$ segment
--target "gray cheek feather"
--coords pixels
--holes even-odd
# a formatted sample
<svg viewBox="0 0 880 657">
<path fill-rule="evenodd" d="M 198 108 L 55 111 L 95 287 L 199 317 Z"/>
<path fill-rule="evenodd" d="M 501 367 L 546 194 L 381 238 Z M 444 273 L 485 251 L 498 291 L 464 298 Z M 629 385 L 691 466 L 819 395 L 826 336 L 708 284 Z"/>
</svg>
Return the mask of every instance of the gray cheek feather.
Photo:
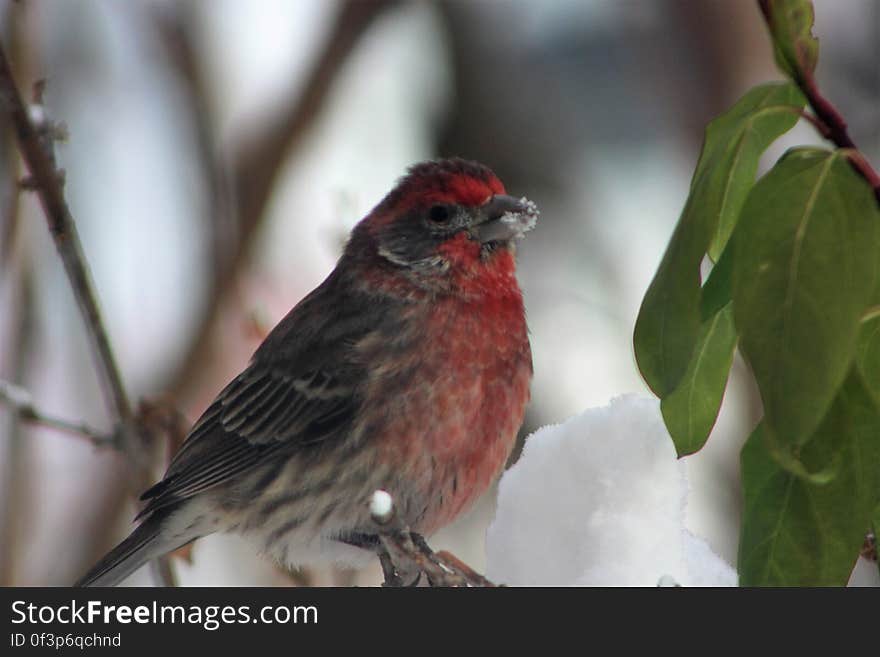
<svg viewBox="0 0 880 657">
<path fill-rule="evenodd" d="M 441 256 L 436 254 L 413 258 L 409 256 L 406 256 L 383 245 L 378 248 L 378 255 L 394 265 L 421 273 L 445 273 L 449 268 L 449 264 L 447 260 Z"/>
</svg>

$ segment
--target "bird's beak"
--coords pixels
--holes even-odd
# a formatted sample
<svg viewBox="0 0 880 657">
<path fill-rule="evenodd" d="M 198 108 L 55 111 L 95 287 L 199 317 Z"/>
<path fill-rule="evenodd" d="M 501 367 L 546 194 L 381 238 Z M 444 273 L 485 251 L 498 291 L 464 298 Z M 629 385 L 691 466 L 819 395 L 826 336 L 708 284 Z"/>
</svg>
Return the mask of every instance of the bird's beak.
<svg viewBox="0 0 880 657">
<path fill-rule="evenodd" d="M 494 195 L 491 199 L 478 209 L 478 217 L 472 229 L 475 236 L 481 243 L 496 242 L 508 242 L 514 239 L 518 239 L 535 226 L 539 213 L 536 205 L 525 198 L 519 199 L 505 195 Z"/>
</svg>

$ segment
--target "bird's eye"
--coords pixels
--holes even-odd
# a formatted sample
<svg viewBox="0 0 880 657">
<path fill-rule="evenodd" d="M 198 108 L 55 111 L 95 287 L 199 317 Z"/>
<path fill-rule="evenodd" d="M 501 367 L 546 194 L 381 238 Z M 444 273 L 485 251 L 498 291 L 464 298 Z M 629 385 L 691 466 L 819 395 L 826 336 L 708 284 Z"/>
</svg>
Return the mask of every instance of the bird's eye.
<svg viewBox="0 0 880 657">
<path fill-rule="evenodd" d="M 451 214 L 448 207 L 443 205 L 436 205 L 431 207 L 428 213 L 428 217 L 431 222 L 438 224 L 445 224 L 450 220 Z"/>
</svg>

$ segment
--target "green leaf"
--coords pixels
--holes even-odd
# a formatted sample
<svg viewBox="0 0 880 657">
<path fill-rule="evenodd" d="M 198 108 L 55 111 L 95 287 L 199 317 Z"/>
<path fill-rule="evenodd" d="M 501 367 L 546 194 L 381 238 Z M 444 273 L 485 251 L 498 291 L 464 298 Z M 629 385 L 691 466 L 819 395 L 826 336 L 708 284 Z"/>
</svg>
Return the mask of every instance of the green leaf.
<svg viewBox="0 0 880 657">
<path fill-rule="evenodd" d="M 701 300 L 701 316 L 704 322 L 712 317 L 732 301 L 732 276 L 734 256 L 734 243 L 730 240 L 712 269 L 702 289 Z"/>
<path fill-rule="evenodd" d="M 874 539 L 874 552 L 876 557 L 880 551 L 880 503 L 878 503 L 874 511 L 871 529 Z M 877 567 L 880 568 L 880 558 L 876 558 L 876 562 Z"/>
<path fill-rule="evenodd" d="M 732 308 L 727 306 L 703 324 L 698 342 L 687 371 L 678 387 L 661 401 L 661 411 L 679 457 L 694 453 L 703 447 L 716 421 L 726 386 L 735 348 L 736 336 L 733 320 Z"/>
<path fill-rule="evenodd" d="M 673 391 L 686 371 L 700 332 L 700 264 L 711 242 L 713 251 L 720 253 L 735 223 L 747 193 L 754 180 L 758 158 L 770 143 L 796 123 L 805 99 L 791 83 L 777 83 L 758 87 L 750 91 L 730 110 L 708 126 L 702 152 L 693 178 L 689 197 L 657 272 L 645 295 L 635 327 L 634 346 L 638 365 L 649 387 L 661 398 Z"/>
<path fill-rule="evenodd" d="M 812 77 L 818 58 L 818 41 L 812 34 L 814 19 L 814 11 L 812 3 L 808 0 L 762 0 L 762 7 L 766 16 L 774 45 L 776 61 L 782 70 L 795 80 L 803 79 L 807 76 Z"/>
<path fill-rule="evenodd" d="M 851 168 L 844 153 L 812 149 L 791 150 L 756 184 L 746 203 L 734 238 L 736 253 L 733 274 L 734 315 L 741 348 L 753 370 L 763 401 L 766 422 L 783 444 L 802 445 L 813 434 L 847 374 L 855 351 L 860 319 L 871 298 L 876 283 L 880 226 L 871 189 Z"/>
<path fill-rule="evenodd" d="M 870 305 L 862 316 L 856 351 L 855 361 L 867 387 L 876 400 L 880 404 L 880 281 L 879 279 Z M 880 221 L 880 206 L 874 206 L 874 221 Z"/>
<path fill-rule="evenodd" d="M 727 113 L 712 121 L 707 128 L 705 142 L 708 157 L 701 157 L 695 176 L 700 178 L 706 187 L 698 198 L 699 204 L 697 211 L 704 215 L 703 221 L 714 229 L 708 252 L 712 260 L 717 262 L 736 224 L 748 193 L 754 185 L 759 158 L 769 145 L 796 124 L 806 101 L 799 89 L 791 83 L 770 83 L 752 89 Z M 705 170 L 710 167 L 716 168 L 711 173 Z"/>
<path fill-rule="evenodd" d="M 839 455 L 836 477 L 824 484 L 812 483 L 784 469 L 770 454 L 765 441 L 763 423 L 757 427 L 743 449 L 741 458 L 744 505 L 738 562 L 740 584 L 746 586 L 845 585 L 862 544 L 880 493 L 880 414 L 857 374 L 849 377 L 813 439 L 803 447 L 801 457 L 808 468 L 818 471 Z"/>
<path fill-rule="evenodd" d="M 826 461 L 818 465 L 818 470 L 811 470 L 809 466 L 802 461 L 799 455 L 800 447 L 793 447 L 787 444 L 782 444 L 768 426 L 763 425 L 762 436 L 766 448 L 779 465 L 792 474 L 811 483 L 818 484 L 825 484 L 831 481 L 837 476 L 841 463 L 841 455 L 839 451 L 833 452 Z"/>
<path fill-rule="evenodd" d="M 700 284 L 699 264 L 706 241 L 686 218 L 688 211 L 686 207 L 667 248 L 660 266 L 645 295 L 636 321 L 633 338 L 636 360 L 644 379 L 653 392 L 661 398 L 673 391 L 686 370 L 699 333 L 701 323 L 699 306 Z"/>
<path fill-rule="evenodd" d="M 855 361 L 862 376 L 867 389 L 871 392 L 877 402 L 880 403 L 880 281 L 878 279 L 871 302 L 862 317 L 856 349 Z M 874 221 L 880 222 L 880 206 L 874 205 L 871 209 L 873 213 Z M 876 255 L 880 259 L 880 252 Z"/>
<path fill-rule="evenodd" d="M 863 321 L 860 328 L 856 352 L 856 362 L 867 388 L 878 402 L 880 402 L 880 316 L 874 315 L 868 319 Z"/>
</svg>

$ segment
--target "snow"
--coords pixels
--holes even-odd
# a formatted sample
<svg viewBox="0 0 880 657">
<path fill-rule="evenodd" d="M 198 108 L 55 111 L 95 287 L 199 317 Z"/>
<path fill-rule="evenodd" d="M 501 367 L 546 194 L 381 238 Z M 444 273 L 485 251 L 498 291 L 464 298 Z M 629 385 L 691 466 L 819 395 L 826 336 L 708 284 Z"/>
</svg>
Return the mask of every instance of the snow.
<svg viewBox="0 0 880 657">
<path fill-rule="evenodd" d="M 375 491 L 371 497 L 370 506 L 370 512 L 373 518 L 380 522 L 387 522 L 392 512 L 393 506 L 393 501 L 391 495 L 387 492 L 381 489 Z"/>
<path fill-rule="evenodd" d="M 487 575 L 493 582 L 514 585 L 563 585 L 652 586 L 675 583 L 685 586 L 735 586 L 736 572 L 710 549 L 708 543 L 684 528 L 688 486 L 684 464 L 677 459 L 656 399 L 638 395 L 628 395 L 614 399 L 608 406 L 588 410 L 560 425 L 543 427 L 528 438 L 521 458 L 500 480 L 497 514 L 487 533 Z"/>
<path fill-rule="evenodd" d="M 521 197 L 520 202 L 524 209 L 519 212 L 507 212 L 500 218 L 500 222 L 513 228 L 517 238 L 520 239 L 528 232 L 532 230 L 535 226 L 540 213 L 535 203 L 525 197 Z"/>
</svg>

